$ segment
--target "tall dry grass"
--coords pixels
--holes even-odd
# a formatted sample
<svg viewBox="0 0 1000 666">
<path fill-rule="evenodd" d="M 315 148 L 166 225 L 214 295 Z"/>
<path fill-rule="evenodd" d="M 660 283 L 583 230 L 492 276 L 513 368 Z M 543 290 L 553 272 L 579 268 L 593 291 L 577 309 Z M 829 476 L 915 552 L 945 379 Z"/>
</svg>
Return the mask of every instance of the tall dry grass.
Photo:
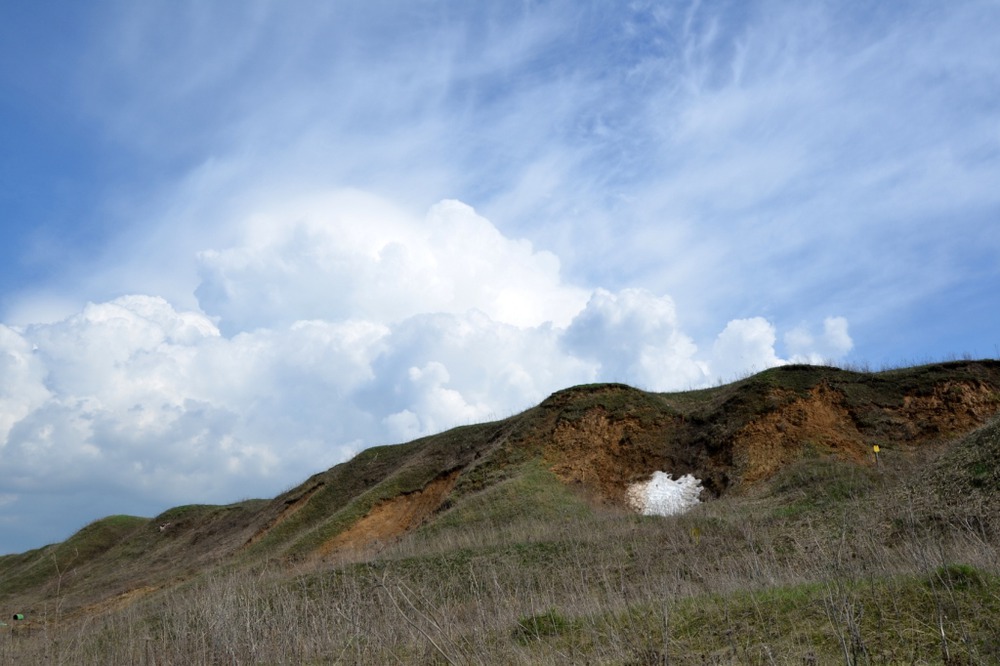
<svg viewBox="0 0 1000 666">
<path fill-rule="evenodd" d="M 346 554 L 337 561 L 302 564 L 273 563 L 206 573 L 164 592 L 97 614 L 68 618 L 54 604 L 29 624 L 0 632 L 0 663 L 116 664 L 787 664 L 1000 663 L 1000 551 L 995 524 L 972 516 L 920 516 L 902 493 L 888 494 L 886 479 L 861 470 L 862 482 L 844 468 L 793 476 L 774 495 L 707 502 L 685 516 L 648 519 L 606 509 L 556 522 L 535 520 L 529 512 L 500 522 L 487 519 L 458 529 L 417 532 L 374 553 Z"/>
</svg>

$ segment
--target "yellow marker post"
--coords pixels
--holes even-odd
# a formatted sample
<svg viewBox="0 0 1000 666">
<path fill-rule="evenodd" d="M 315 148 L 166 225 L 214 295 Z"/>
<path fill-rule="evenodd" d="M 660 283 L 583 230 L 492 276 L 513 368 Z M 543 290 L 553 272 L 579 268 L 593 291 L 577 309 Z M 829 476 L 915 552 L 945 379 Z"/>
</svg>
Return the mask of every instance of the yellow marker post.
<svg viewBox="0 0 1000 666">
<path fill-rule="evenodd" d="M 880 468 L 880 464 L 879 455 L 880 449 L 879 445 L 875 444 L 877 445 L 873 445 L 873 450 L 875 457 L 876 461 L 876 465 Z"/>
</svg>

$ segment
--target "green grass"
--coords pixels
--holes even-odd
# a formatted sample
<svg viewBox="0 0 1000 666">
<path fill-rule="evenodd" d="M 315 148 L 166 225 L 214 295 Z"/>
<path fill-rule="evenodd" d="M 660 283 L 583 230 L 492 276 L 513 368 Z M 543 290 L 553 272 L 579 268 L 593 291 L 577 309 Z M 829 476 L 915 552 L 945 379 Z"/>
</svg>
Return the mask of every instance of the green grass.
<svg viewBox="0 0 1000 666">
<path fill-rule="evenodd" d="M 579 627 L 578 623 L 567 618 L 555 609 L 549 609 L 543 612 L 530 615 L 519 618 L 512 633 L 515 641 L 525 644 L 545 638 L 569 636 L 577 632 Z"/>
<path fill-rule="evenodd" d="M 431 551 L 431 545 L 445 543 L 453 527 L 493 533 L 489 520 L 517 514 L 514 508 L 501 506 L 493 515 L 486 499 L 514 505 L 521 489 L 529 506 L 548 496 L 551 509 L 573 500 L 553 492 L 546 470 L 536 467 L 479 497 L 485 504 L 470 506 L 466 521 L 420 531 L 429 538 L 421 555 L 413 544 L 402 544 L 373 560 L 291 576 L 279 569 L 206 573 L 168 592 L 89 623 L 86 634 L 62 634 L 58 649 L 72 663 L 134 663 L 150 647 L 166 662 L 387 663 L 396 658 L 415 663 L 585 663 L 758 664 L 845 663 L 845 653 L 858 663 L 943 663 L 943 649 L 958 663 L 993 663 L 1000 657 L 996 618 L 1000 616 L 1000 585 L 995 570 L 947 555 L 964 541 L 930 542 L 915 534 L 903 545 L 874 544 L 875 557 L 851 553 L 865 538 L 881 535 L 878 516 L 816 531 L 796 533 L 806 545 L 791 558 L 781 557 L 774 536 L 787 533 L 768 513 L 735 511 L 745 500 L 733 499 L 711 503 L 687 515 L 672 518 L 634 517 L 598 511 L 583 512 L 530 536 L 513 530 L 479 546 Z M 815 508 L 806 519 L 842 509 L 858 498 L 835 499 L 825 509 Z M 45 648 L 44 634 L 19 646 Z"/>
<path fill-rule="evenodd" d="M 417 492 L 439 476 L 469 464 L 478 455 L 487 449 L 503 428 L 503 424 L 488 423 L 457 428 L 447 432 L 401 445 L 375 447 L 364 451 L 353 459 L 311 479 L 287 496 L 301 494 L 306 488 L 322 482 L 322 487 L 311 496 L 306 504 L 291 517 L 273 528 L 266 537 L 252 547 L 251 554 L 280 555 L 294 559 L 305 557 L 363 517 L 380 503 L 406 493 Z"/>
<path fill-rule="evenodd" d="M 436 520 L 419 530 L 416 536 L 428 540 L 443 536 L 450 531 L 464 531 L 471 525 L 489 524 L 502 528 L 509 528 L 525 521 L 557 523 L 561 521 L 578 519 L 590 514 L 591 508 L 581 497 L 559 481 L 538 459 L 524 463 L 510 472 L 510 478 L 490 486 L 485 490 L 467 497 L 455 507 L 442 513 Z"/>
<path fill-rule="evenodd" d="M 290 501 L 299 497 L 318 484 L 322 484 L 300 511 L 273 528 L 250 552 L 278 553 L 303 535 L 321 525 L 331 516 L 342 510 L 367 489 L 381 481 L 413 456 L 419 450 L 419 441 L 405 445 L 373 447 L 364 451 L 347 463 L 339 465 L 326 472 L 315 476 L 297 488 L 283 495 Z"/>
<path fill-rule="evenodd" d="M 580 420 L 594 409 L 598 409 L 615 418 L 629 417 L 637 420 L 643 427 L 650 427 L 662 422 L 671 420 L 680 414 L 658 394 L 646 392 L 623 384 L 592 384 L 578 386 L 555 393 L 543 402 L 539 407 L 543 410 L 557 411 L 560 420 L 572 422 Z"/>
<path fill-rule="evenodd" d="M 1000 632 L 994 622 L 1000 614 L 1000 580 L 969 567 L 957 567 L 964 572 L 974 571 L 974 583 L 943 585 L 937 576 L 907 576 L 774 587 L 758 591 L 707 595 L 635 604 L 609 613 L 575 615 L 567 608 L 554 607 L 517 619 L 511 636 L 541 661 L 555 653 L 589 655 L 614 652 L 630 657 L 641 663 L 695 664 L 728 663 L 754 664 L 851 663 L 893 664 L 902 663 L 943 663 L 945 650 L 954 663 L 996 663 L 1000 658 Z"/>
<path fill-rule="evenodd" d="M 829 457 L 806 456 L 780 470 L 769 483 L 770 490 L 780 501 L 775 513 L 787 517 L 793 517 L 814 512 L 829 510 L 849 500 L 853 500 L 852 506 L 867 499 L 878 486 L 879 479 L 877 470 L 860 467 L 854 464 Z"/>
<path fill-rule="evenodd" d="M 50 583 L 66 573 L 82 566 L 108 551 L 149 522 L 147 518 L 123 515 L 116 515 L 101 519 L 89 524 L 61 543 L 48 546 L 19 555 L 0 557 L 0 594 L 9 595 L 19 593 L 39 585 Z"/>
</svg>

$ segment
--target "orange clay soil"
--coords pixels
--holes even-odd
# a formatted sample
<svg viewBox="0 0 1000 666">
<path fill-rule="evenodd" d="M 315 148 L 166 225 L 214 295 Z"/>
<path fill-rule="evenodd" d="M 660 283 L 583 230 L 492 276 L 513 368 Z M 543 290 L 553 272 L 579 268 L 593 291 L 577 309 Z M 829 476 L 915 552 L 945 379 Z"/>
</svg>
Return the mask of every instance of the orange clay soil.
<svg viewBox="0 0 1000 666">
<path fill-rule="evenodd" d="M 905 396 L 902 408 L 896 410 L 897 415 L 903 418 L 907 424 L 908 434 L 911 438 L 922 439 L 958 436 L 966 433 L 983 424 L 997 412 L 997 394 L 990 386 L 980 383 L 969 382 L 947 381 L 935 387 L 930 396 Z"/>
<path fill-rule="evenodd" d="M 668 461 L 668 447 L 663 444 L 669 441 L 672 422 L 666 418 L 650 426 L 643 426 L 638 418 L 630 417 L 612 419 L 603 407 L 593 407 L 578 421 L 560 421 L 554 429 L 551 442 L 544 447 L 543 454 L 553 473 L 564 483 L 583 486 L 596 492 L 604 500 L 618 504 L 624 503 L 627 486 L 648 479 L 652 472 L 664 469 Z"/>
<path fill-rule="evenodd" d="M 937 443 L 972 431 L 998 412 L 997 394 L 991 386 L 975 382 L 948 381 L 935 386 L 929 394 L 904 396 L 901 406 L 878 408 L 892 432 L 879 432 L 860 423 L 847 407 L 843 394 L 826 383 L 816 384 L 803 398 L 786 389 L 772 389 L 772 409 L 754 416 L 733 431 L 720 434 L 719 449 L 728 449 L 730 462 L 726 471 L 733 490 L 744 490 L 769 477 L 810 450 L 865 465 L 873 464 L 872 444 L 889 444 L 901 448 Z M 684 420 L 663 415 L 651 422 L 628 415 L 613 417 L 601 406 L 593 406 L 579 419 L 558 421 L 543 451 L 546 462 L 561 481 L 587 488 L 609 503 L 622 504 L 629 484 L 648 479 L 653 471 L 662 470 L 678 475 L 692 473 L 703 479 L 719 468 L 720 457 L 694 459 L 684 444 Z"/>
<path fill-rule="evenodd" d="M 747 424 L 736 433 L 733 442 L 734 476 L 740 479 L 743 486 L 749 486 L 772 475 L 784 466 L 800 457 L 806 447 L 835 454 L 844 459 L 859 463 L 865 463 L 869 448 L 865 435 L 856 426 L 850 414 L 843 404 L 843 395 L 822 384 L 813 388 L 807 398 L 799 398 Z"/>
<path fill-rule="evenodd" d="M 417 526 L 440 507 L 454 486 L 459 476 L 459 469 L 430 481 L 422 490 L 402 494 L 382 502 L 374 507 L 364 516 L 347 529 L 328 540 L 317 550 L 316 555 L 322 557 L 337 553 L 359 553 L 371 550 L 377 550 L 380 546 Z"/>
</svg>

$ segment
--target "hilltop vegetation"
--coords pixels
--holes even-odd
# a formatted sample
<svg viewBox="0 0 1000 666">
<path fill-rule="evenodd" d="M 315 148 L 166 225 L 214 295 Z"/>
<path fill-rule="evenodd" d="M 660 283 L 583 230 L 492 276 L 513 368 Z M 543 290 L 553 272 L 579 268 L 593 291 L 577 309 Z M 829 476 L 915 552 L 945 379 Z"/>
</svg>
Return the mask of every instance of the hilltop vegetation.
<svg viewBox="0 0 1000 666">
<path fill-rule="evenodd" d="M 871 373 L 807 366 L 782 366 L 718 388 L 657 395 L 614 383 L 570 388 L 507 420 L 463 427 L 405 444 L 372 448 L 271 500 L 252 500 L 226 506 L 182 506 L 151 519 L 117 515 L 95 522 L 61 544 L 0 558 L 0 607 L 29 619 L 0 629 L 0 661 L 124 664 L 159 663 L 693 663 L 1000 663 L 1000 361 L 966 361 Z M 671 517 L 638 517 L 625 505 L 626 488 L 660 470 L 702 478 L 704 502 L 688 513 Z"/>
</svg>

